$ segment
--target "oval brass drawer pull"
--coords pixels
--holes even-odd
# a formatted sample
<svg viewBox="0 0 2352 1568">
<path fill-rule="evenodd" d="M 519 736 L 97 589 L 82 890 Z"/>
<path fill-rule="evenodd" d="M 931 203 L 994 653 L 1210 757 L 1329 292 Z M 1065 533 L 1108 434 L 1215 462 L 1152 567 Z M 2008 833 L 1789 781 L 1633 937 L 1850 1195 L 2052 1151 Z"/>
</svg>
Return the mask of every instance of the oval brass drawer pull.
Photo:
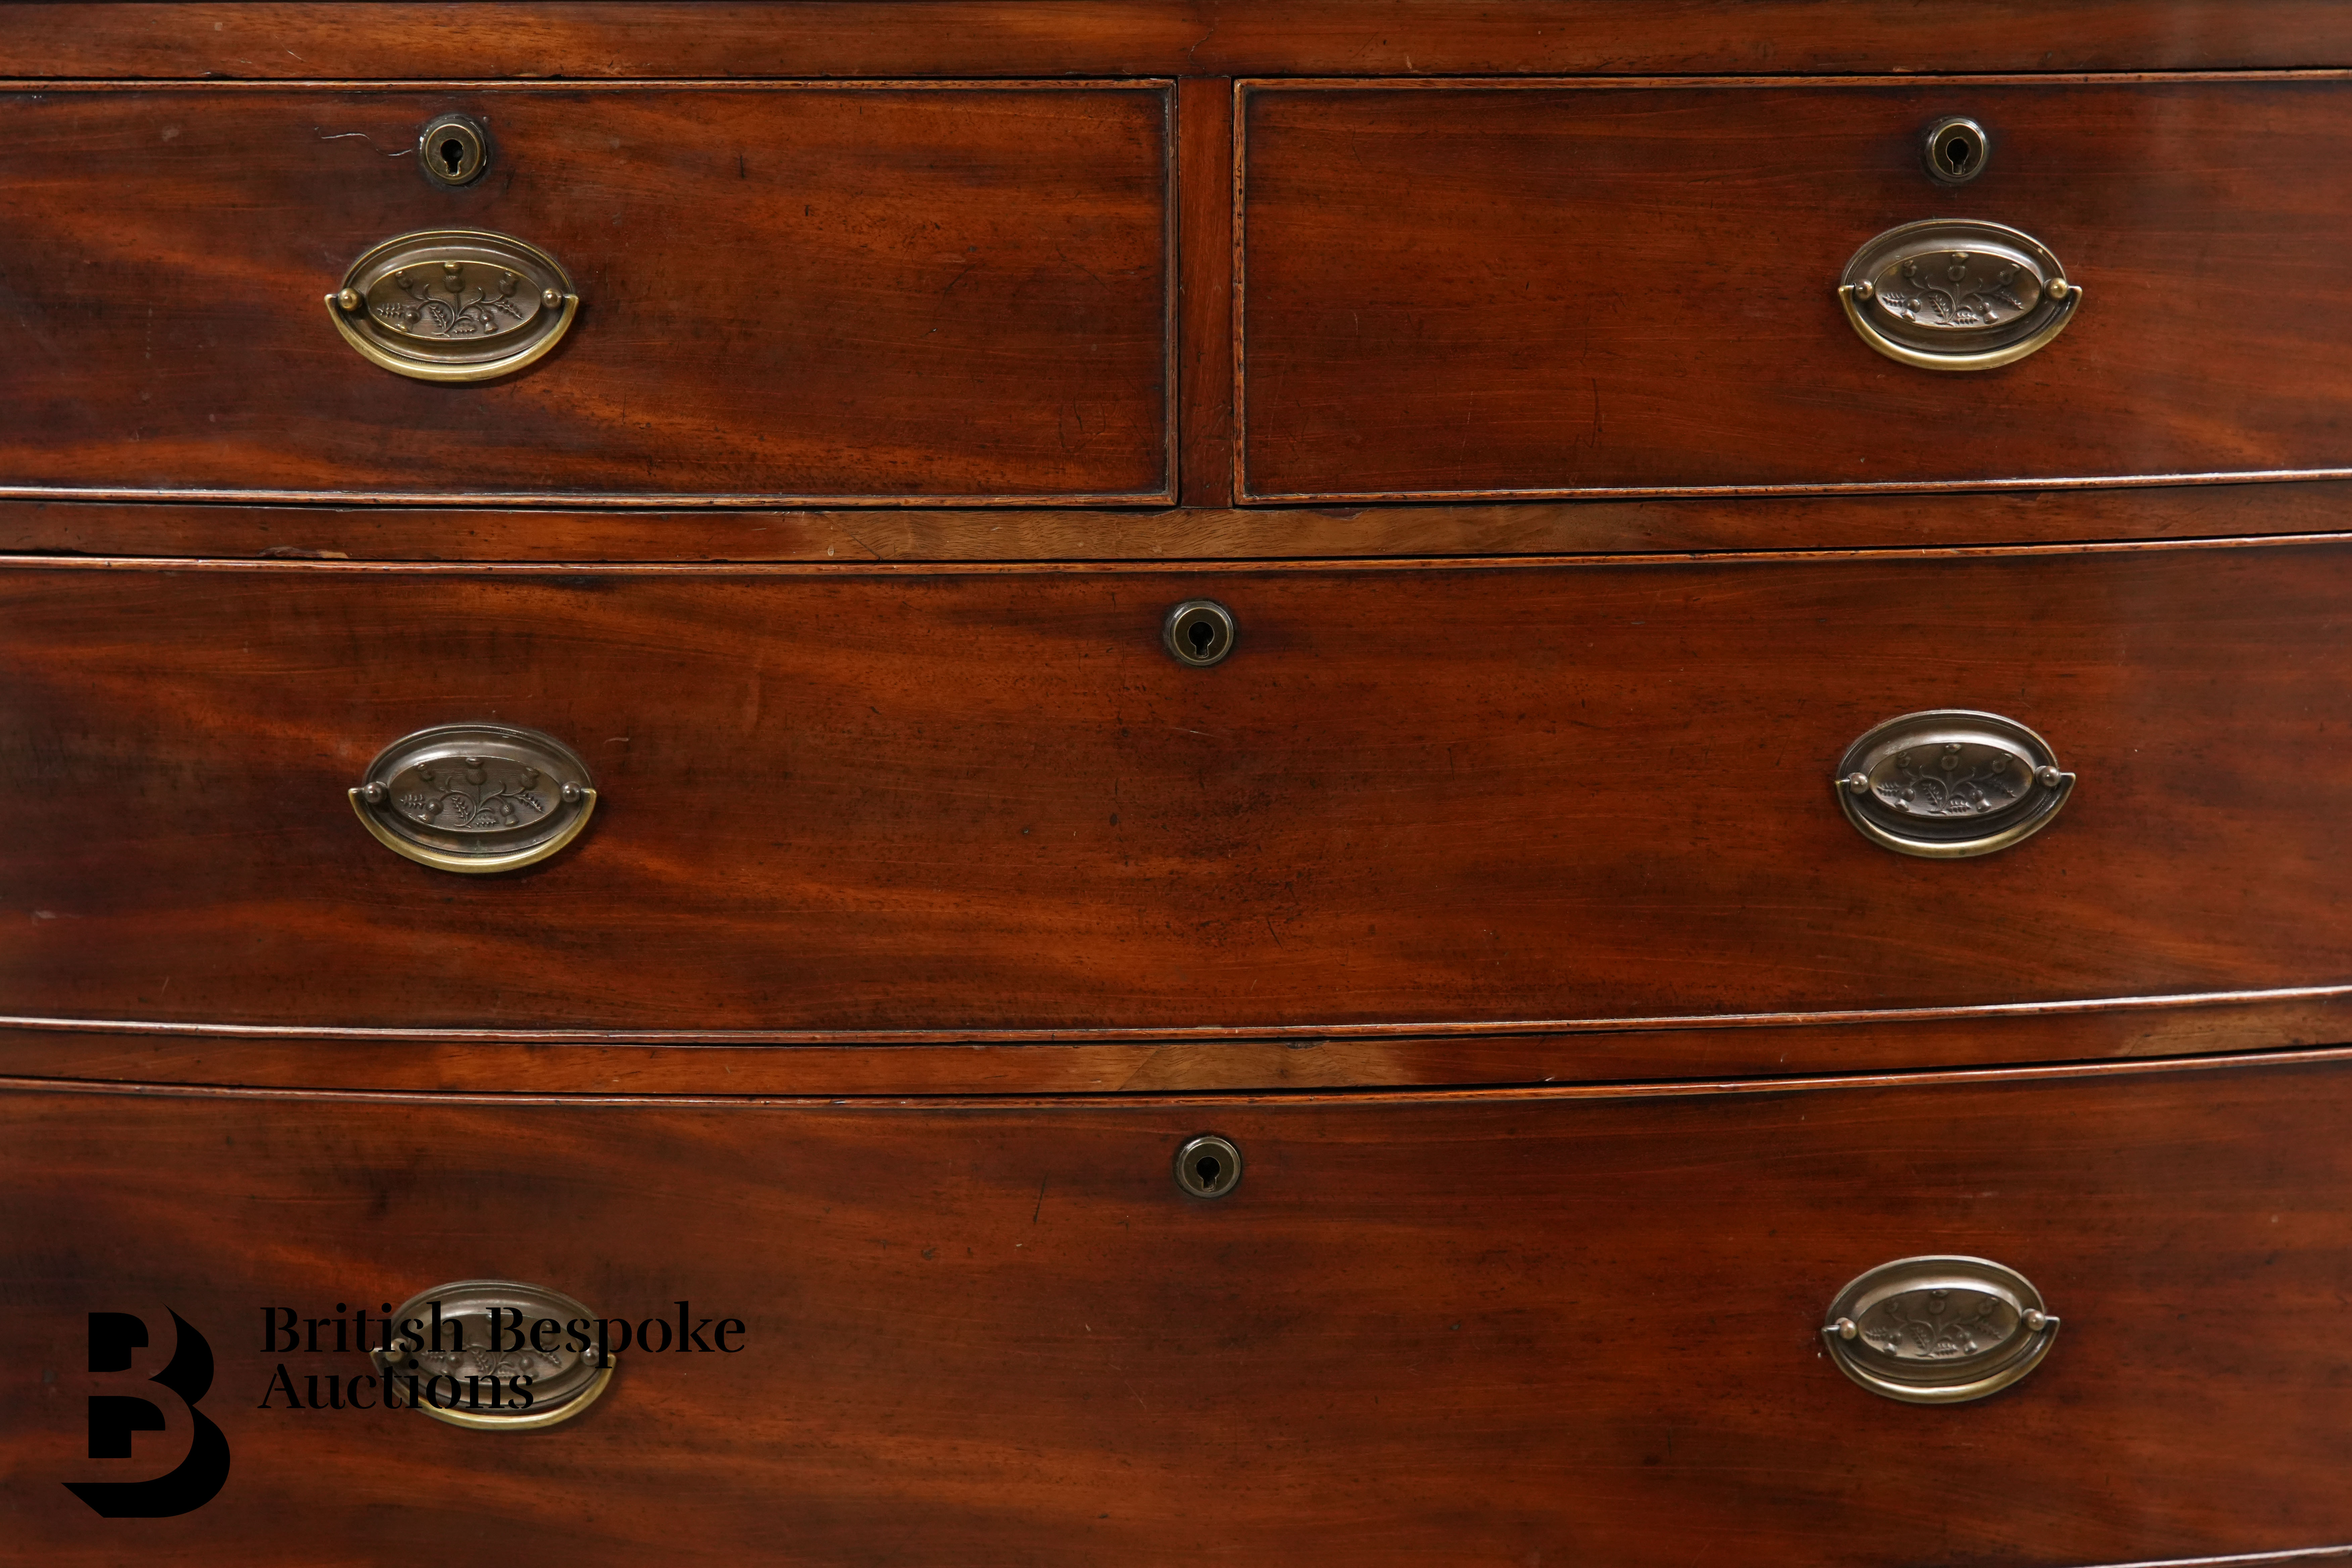
<svg viewBox="0 0 2352 1568">
<path fill-rule="evenodd" d="M 445 1423 L 478 1429 L 520 1430 L 549 1426 L 577 1416 L 604 1394 L 614 1375 L 618 1355 L 598 1342 L 597 1316 L 578 1300 L 548 1288 L 517 1281 L 476 1279 L 452 1282 L 415 1295 L 394 1312 L 381 1341 L 367 1352 L 384 1385 L 384 1403 L 418 1409 Z"/>
<path fill-rule="evenodd" d="M 488 873 L 520 868 L 553 856 L 580 834 L 592 816 L 598 796 L 583 761 L 567 746 L 544 733 L 494 724 L 443 725 L 415 732 L 385 748 L 371 763 L 361 784 L 348 791 L 353 810 L 373 837 L 406 858 L 436 868 L 464 873 Z"/>
<path fill-rule="evenodd" d="M 1833 785 L 1848 820 L 1871 841 L 1903 854 L 1937 858 L 1968 858 L 1991 853 L 2021 841 L 2051 822 L 2071 796 L 2076 775 L 2060 769 L 2049 743 L 2031 729 L 1995 714 L 1948 709 L 1907 714 L 1878 724 L 1851 744 L 1839 762 Z"/>
<path fill-rule="evenodd" d="M 1900 226 L 1870 240 L 1848 261 L 1837 293 L 1851 324 L 1868 344 L 1892 359 L 1927 369 L 1951 371 L 1988 370 L 2021 359 L 2047 344 L 2063 331 L 2080 304 L 2082 293 L 2047 247 L 2021 231 L 1995 223 L 1960 219 L 1932 219 Z"/>
<path fill-rule="evenodd" d="M 2060 1325 L 2031 1282 L 2011 1268 L 1980 1258 L 1928 1256 L 1900 1259 L 1871 1269 L 1846 1285 L 1831 1305 L 1822 1331 L 1832 1358 L 1851 1380 L 1876 1394 L 1909 1404 L 1954 1404 L 1982 1398 L 2023 1378 L 2046 1356 Z"/>
<path fill-rule="evenodd" d="M 548 253 L 518 238 L 483 230 L 428 230 L 400 236 L 373 247 L 352 265 L 338 290 L 326 296 L 327 310 L 339 332 L 363 358 L 402 375 L 436 382 L 478 382 L 505 375 L 530 364 L 552 350 L 570 329 L 581 303 L 568 271 Z"/>
</svg>

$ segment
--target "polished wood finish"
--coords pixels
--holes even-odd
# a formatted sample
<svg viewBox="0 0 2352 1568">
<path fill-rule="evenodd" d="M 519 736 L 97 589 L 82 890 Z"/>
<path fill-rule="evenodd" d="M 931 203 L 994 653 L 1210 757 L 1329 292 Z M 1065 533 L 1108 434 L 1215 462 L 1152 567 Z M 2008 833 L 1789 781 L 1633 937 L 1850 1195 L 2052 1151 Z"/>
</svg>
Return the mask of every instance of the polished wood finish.
<svg viewBox="0 0 2352 1568">
<path fill-rule="evenodd" d="M 1515 82 L 1258 84 L 1242 96 L 1242 469 L 1237 494 L 1259 501 L 2076 480 L 2116 477 L 2352 470 L 2342 432 L 2352 411 L 2352 324 L 2321 302 L 2352 239 L 2352 167 L 2309 153 L 2352 138 L 2352 81 L 2331 76 L 2262 79 L 1641 85 Z M 1882 230 L 1935 216 L 1991 220 L 2021 228 L 2053 247 L 2085 298 L 2064 334 L 2032 357 L 1994 372 L 1947 374 L 1894 363 L 1859 340 L 1832 294 L 1849 256 Z M 1952 111 L 1980 119 L 1994 138 L 1987 172 L 1958 189 L 1937 185 L 1921 166 L 1924 127 Z"/>
<path fill-rule="evenodd" d="M 1539 1084 L 1706 1078 L 1727 1085 L 1788 1076 L 2009 1063 L 2071 1062 L 2294 1049 L 2352 1039 L 2352 986 L 2309 993 L 1979 1009 L 1638 1029 L 1364 1031 L 1251 1037 L 1246 1031 L 1195 1031 L 1176 1038 L 1074 1038 L 1023 1044 L 939 1038 L 885 1046 L 815 1043 L 762 1031 L 719 1031 L 399 1030 L 329 1032 L 256 1026 L 0 1026 L 0 1075 L 141 1083 L 438 1091 L 845 1096 L 1155 1093 Z"/>
<path fill-rule="evenodd" d="M 2351 232 L 2352 7 L 2315 0 L 806 0 L 793 4 L 0 5 L 0 1304 L 19 1375 L 0 1380 L 0 1556 L 51 1563 L 695 1563 L 2254 1568 L 2352 1557 L 2352 940 L 2341 876 L 2352 838 L 2350 342 L 2332 309 Z M 630 1354 L 583 1419 L 540 1434 L 467 1434 L 384 1411 L 257 1409 L 281 1359 L 298 1387 L 367 1371 L 356 1354 L 264 1352 L 256 1309 L 323 1316 L 471 1274 L 538 1280 L 616 1313 L 742 1318 L 743 1354 Z M 362 364 L 321 318 L 351 258 L 404 228 L 506 228 L 568 262 L 589 303 L 558 355 L 495 386 L 420 387 Z M 1879 360 L 1850 333 L 1828 289 L 1864 238 L 1931 211 L 2009 220 L 2052 242 L 2089 296 L 2052 350 L 1994 375 L 1937 377 Z M 522 875 L 459 879 L 399 860 L 364 835 L 343 797 L 376 747 L 422 725 L 481 719 L 546 728 L 586 752 L 604 795 L 583 840 Z M 1906 861 L 1848 828 L 1826 775 L 1864 726 L 1944 704 L 1995 709 L 2042 729 L 2082 786 L 2046 834 L 1986 861 Z M 2049 1363 L 1989 1403 L 1927 1410 L 1866 1395 L 1822 1355 L 1822 1308 L 1862 1268 L 1922 1251 L 1986 1254 L 2033 1278 L 2065 1323 Z M 185 1518 L 100 1521 L 58 1483 L 155 1475 L 187 1447 L 189 1418 L 143 1378 L 171 1352 L 170 1310 L 211 1335 L 229 1488 Z M 491 175 L 450 194 L 415 170 L 416 126 L 451 108 L 490 121 Z M 1954 192 L 1918 173 L 1917 129 L 1952 110 L 1992 123 L 1993 172 Z M 1156 646 L 1164 607 L 1200 595 L 1240 613 L 1237 656 L 1189 672 Z M 87 1396 L 142 1392 L 168 1410 L 129 1460 L 88 1459 Z M 1222 1204 L 1180 1197 L 1169 1157 L 1203 1129 L 1241 1142 L 1245 1181 Z M 158 1331 L 131 1373 L 88 1373 L 88 1313 L 128 1310 Z"/>
<path fill-rule="evenodd" d="M 1232 280 L 1234 273 L 1234 210 L 1230 191 L 1234 122 L 1231 84 L 1223 80 L 1193 79 L 1179 88 L 1181 389 L 1180 496 L 1188 508 L 1227 509 L 1233 503 L 1234 386 Z"/>
<path fill-rule="evenodd" d="M 1234 1100 L 844 1105 L 19 1091 L 0 1095 L 0 1161 L 12 1198 L 0 1289 L 26 1373 L 0 1384 L 13 1539 L 45 1563 L 119 1562 L 123 1526 L 96 1520 L 58 1482 L 161 1470 L 185 1442 L 180 1411 L 126 1463 L 82 1457 L 83 1394 L 131 1389 L 170 1352 L 168 1307 L 209 1336 L 216 1374 L 204 1406 L 233 1447 L 230 1485 L 198 1514 L 140 1525 L 148 1548 L 184 1563 L 375 1561 L 393 1519 L 407 1555 L 463 1555 L 496 1534 L 568 1562 L 1172 1563 L 1206 1561 L 1771 1565 L 2064 1565 L 2309 1548 L 2352 1538 L 2352 1430 L 2342 1418 L 2352 1342 L 2329 1331 L 2352 1287 L 2352 1061 L 1719 1095 L 1529 1093 Z M 279 1362 L 294 1382 L 366 1370 L 357 1354 L 263 1352 L 260 1309 L 389 1303 L 445 1280 L 488 1275 L 548 1283 L 611 1315 L 740 1317 L 740 1353 L 625 1355 L 610 1394 L 576 1422 L 528 1436 L 456 1431 L 403 1413 L 257 1408 Z M 2064 1320 L 2050 1358 L 2022 1384 L 1983 1404 L 1940 1409 L 1889 1404 L 1849 1384 L 1821 1354 L 1818 1326 L 1832 1294 L 1866 1267 L 1923 1251 L 1985 1255 L 2024 1271 Z M 1181 1197 L 1169 1176 L 1176 1144 L 1206 1127 L 1235 1139 L 1247 1163 L 1240 1189 L 1217 1204 Z M 164 1328 L 126 1376 L 83 1373 L 88 1311 L 139 1310 Z"/>
<path fill-rule="evenodd" d="M 0 552 L 29 554 L 460 562 L 895 562 L 1277 561 L 1876 549 L 2329 534 L 2352 527 L 2352 484 L 2268 482 L 2074 490 L 1981 491 L 1858 497 L 1643 499 L 1639 500 L 1143 510 L 932 509 L 594 510 L 33 501 L 0 500 Z"/>
<path fill-rule="evenodd" d="M 0 76 L 372 79 L 471 75 L 591 79 L 641 77 L 887 77 L 926 75 L 1152 75 L 1790 72 L 2217 69 L 2352 66 L 2352 17 L 2328 0 L 1977 0 L 1965 12 L 1849 0 L 796 0 L 790 4 L 612 3 L 420 4 L 394 8 L 329 4 L 0 4 Z"/>
<path fill-rule="evenodd" d="M 396 89 L 201 89 L 20 92 L 0 105 L 16 137 L 0 267 L 8 282 L 9 374 L 0 381 L 0 490 L 50 492 L 541 500 L 769 499 L 1162 501 L 1172 500 L 1171 88 L 1145 83 L 931 84 L 635 89 L 484 86 Z M 509 232 L 550 251 L 571 269 L 584 301 L 578 324 L 548 360 L 494 384 L 455 387 L 412 381 L 369 365 L 340 340 L 323 305 L 352 259 L 394 235 L 451 226 Z M 452 192 L 425 179 L 413 153 L 425 121 L 457 109 L 488 123 L 492 166 L 476 184 Z"/>
<path fill-rule="evenodd" d="M 1827 560 L 1254 569 L 399 569 L 312 563 L 182 568 L 21 563 L 0 577 L 0 755 L 16 826 L 0 844 L 0 876 L 28 919 L 0 923 L 0 984 L 23 1016 L 325 1026 L 828 1031 L 1248 1030 L 1643 1021 L 2272 989 L 2347 982 L 2339 871 L 2352 831 L 2352 699 L 2329 628 L 2352 594 L 2352 548 L 2310 544 Z M 586 755 L 604 795 L 588 834 L 554 861 L 501 879 L 453 878 L 392 857 L 352 822 L 344 794 L 378 747 L 425 725 L 473 720 L 547 730 Z M 1881 719 L 1944 705 L 1993 709 L 2043 731 L 2084 782 L 2059 822 L 2025 846 L 1977 861 L 1920 862 L 1871 847 L 1839 814 L 1829 774 L 1843 746 Z M 1228 603 L 1242 626 L 1239 652 L 1209 672 L 1178 667 L 1157 644 L 1166 606 L 1202 595 Z"/>
</svg>

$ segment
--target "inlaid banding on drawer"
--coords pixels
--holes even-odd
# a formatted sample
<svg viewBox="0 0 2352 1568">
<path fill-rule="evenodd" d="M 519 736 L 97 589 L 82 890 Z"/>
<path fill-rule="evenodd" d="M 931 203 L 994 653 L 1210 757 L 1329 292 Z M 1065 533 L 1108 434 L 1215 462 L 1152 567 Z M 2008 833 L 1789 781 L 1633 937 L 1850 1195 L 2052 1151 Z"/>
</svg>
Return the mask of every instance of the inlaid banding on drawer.
<svg viewBox="0 0 2352 1568">
<path fill-rule="evenodd" d="M 333 1026 L 900 1031 L 1227 1030 L 1839 1014 L 2339 984 L 2352 929 L 2338 883 L 2352 833 L 2352 700 L 2337 649 L 2352 588 L 2352 547 L 2306 544 L 1921 558 L 1206 570 L 446 570 L 293 564 L 216 570 L 24 564 L 0 574 L 0 773 L 13 826 L 0 840 L 0 979 L 15 1016 Z M 456 878 L 390 856 L 353 821 L 348 792 L 388 738 L 461 721 L 560 734 L 593 772 L 596 817 L 561 857 L 499 878 Z M 1943 707 L 1995 710 L 2044 736 L 2084 783 L 2054 823 L 1999 855 L 1945 862 L 1890 854 L 1853 831 L 1832 776 L 1853 738 L 1890 716 Z M 1168 606 L 1198 598 L 1228 605 L 1244 634 L 1223 663 L 1187 668 L 1162 646 Z"/>
<path fill-rule="evenodd" d="M 67 89 L 7 96 L 12 204 L 0 240 L 12 372 L 0 382 L 0 493 L 601 502 L 1132 502 L 1171 500 L 1171 89 L 1162 82 L 835 83 L 831 84 Z M 349 286 L 352 265 L 389 240 L 418 232 L 485 231 L 562 259 L 580 299 L 560 347 L 485 386 L 412 382 L 353 353 L 320 302 Z M 352 289 L 348 313 L 424 309 L 499 331 L 513 275 L 456 249 L 474 272 L 444 281 L 434 251 L 417 275 Z M 417 164 L 421 128 L 461 110 L 487 131 L 489 166 L 457 188 L 427 179 Z M 549 283 L 551 321 L 568 289 L 535 275 L 522 285 L 518 320 Z"/>
<path fill-rule="evenodd" d="M 2352 403 L 2352 319 L 2333 306 L 2352 234 L 2352 167 L 2308 153 L 2352 136 L 2352 80 L 2315 73 L 2273 78 L 1612 84 L 1530 81 L 1245 82 L 1240 94 L 1237 494 L 1259 501 L 1897 488 L 2346 471 Z M 1843 268 L 1874 237 L 1927 219 L 1953 220 L 1952 234 L 2019 230 L 2056 251 L 2083 303 L 2027 265 L 1958 264 L 1959 296 L 1932 262 L 1916 281 L 1892 271 L 1924 333 L 1964 342 L 2046 312 L 2066 331 L 2026 360 L 1959 376 L 1891 363 L 1858 337 L 1837 297 Z M 1981 174 L 1957 186 L 1930 176 L 1922 133 L 1954 114 L 1982 123 L 1990 143 Z"/>
<path fill-rule="evenodd" d="M 600 1509 L 583 1563 L 673 1562 L 681 1539 L 715 1562 L 869 1563 L 881 1508 L 907 1561 L 1056 1564 L 1580 1563 L 1620 1568 L 1973 1568 L 1993 1561 L 2059 1568 L 2284 1550 L 2352 1536 L 2346 1258 L 2352 1253 L 2352 1062 L 2327 1064 L 1728 1094 L 1681 1091 L 867 1104 L 58 1092 L 13 1082 L 0 1091 L 1 1273 L 18 1353 L 60 1376 L 0 1383 L 0 1442 L 23 1497 L 14 1535 L 44 1563 L 118 1537 L 57 1484 L 106 1470 L 85 1456 L 84 1394 L 137 1390 L 169 1349 L 167 1307 L 212 1337 L 215 1411 L 236 1462 L 181 1561 L 371 1561 L 391 1512 L 420 1556 L 461 1559 L 491 1531 L 537 1540 L 577 1530 L 583 1495 Z M 593 1407 L 544 1434 L 452 1433 L 404 1411 L 258 1407 L 281 1363 L 295 1392 L 378 1374 L 342 1327 L 456 1277 L 496 1269 L 608 1314 L 622 1368 Z M 1879 1399 L 1842 1376 L 1822 1340 L 1822 1309 L 1862 1269 L 1925 1252 L 2000 1260 L 2044 1291 L 2064 1333 L 2031 1377 L 1981 1402 L 1935 1407 Z M 92 1302 L 162 1325 L 149 1357 L 124 1375 L 82 1373 Z M 1203 1131 L 1230 1142 L 1248 1173 L 1213 1202 L 1179 1189 L 1170 1160 Z"/>
</svg>

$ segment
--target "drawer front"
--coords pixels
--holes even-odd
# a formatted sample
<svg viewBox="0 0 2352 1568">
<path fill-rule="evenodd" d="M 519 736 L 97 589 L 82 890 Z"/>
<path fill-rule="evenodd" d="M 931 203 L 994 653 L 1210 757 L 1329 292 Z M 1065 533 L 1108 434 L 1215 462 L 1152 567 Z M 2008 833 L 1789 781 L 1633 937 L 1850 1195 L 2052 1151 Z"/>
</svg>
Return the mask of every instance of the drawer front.
<svg viewBox="0 0 2352 1568">
<path fill-rule="evenodd" d="M 2352 132 L 2352 84 L 2328 78 L 2006 85 L 1976 81 L 1633 88 L 1541 83 L 1256 84 L 1242 96 L 1244 490 L 1251 500 L 1489 496 L 1962 483 L 2347 468 L 2352 328 L 2326 305 L 2352 230 L 2352 169 L 2307 154 Z M 1970 374 L 1937 374 L 1874 353 L 1848 323 L 1835 293 L 1850 258 L 1878 234 L 1929 218 L 1981 220 L 2021 230 L 2049 247 L 2084 293 L 2062 334 L 2017 363 Z M 1956 186 L 1928 176 L 1924 132 L 1945 116 L 1972 117 L 1991 139 L 1981 174 Z"/>
<path fill-rule="evenodd" d="M 0 384 L 0 489 L 21 492 L 562 497 L 569 501 L 675 497 L 1144 500 L 1165 497 L 1169 482 L 1169 93 L 1160 84 L 1006 83 L 725 88 L 143 89 L 21 93 L 4 101 L 17 144 L 0 223 L 0 299 L 13 370 Z M 378 368 L 345 343 L 325 302 L 364 253 L 406 233 L 462 229 L 512 236 L 559 261 L 581 297 L 576 321 L 545 359 L 487 384 L 435 384 Z M 469 114 L 488 134 L 488 169 L 455 189 L 419 170 L 419 132 L 446 112 Z"/>
<path fill-rule="evenodd" d="M 389 1521 L 426 1558 L 521 1529 L 576 1562 L 1015 1563 L 1603 1563 L 1612 1564 L 2080 1565 L 2318 1545 L 2352 1539 L 2352 1065 L 1681 1098 L 1477 1095 L 1409 1100 L 856 1106 L 6 1094 L 0 1156 L 12 1202 L 0 1287 L 25 1373 L 0 1384 L 13 1536 L 47 1563 L 112 1563 L 130 1531 L 185 1562 L 374 1561 Z M 611 1319 L 740 1322 L 732 1351 L 626 1352 L 594 1407 L 543 1432 L 457 1431 L 405 1411 L 308 1409 L 369 1365 L 334 1349 L 335 1318 L 482 1276 L 551 1288 Z M 1874 1265 L 1927 1253 L 1988 1258 L 2024 1275 L 2062 1324 L 2038 1366 L 1990 1399 L 1936 1407 L 1880 1398 L 1840 1375 L 1821 1331 L 1840 1288 Z M 146 1379 L 173 1352 L 173 1311 L 208 1340 L 215 1371 L 199 1409 L 221 1428 L 234 1463 L 218 1497 L 178 1519 L 102 1521 L 60 1483 L 146 1479 L 187 1452 L 187 1417 Z M 87 1395 L 152 1395 L 170 1424 L 118 1461 L 86 1456 Z M 1239 1186 L 1215 1201 L 1180 1193 L 1171 1157 L 1203 1130 L 1229 1137 L 1244 1160 Z M 127 1373 L 85 1373 L 90 1311 L 137 1313 L 152 1331 Z M 320 1321 L 295 1351 L 264 1324 Z"/>
<path fill-rule="evenodd" d="M 0 840 L 0 981 L 14 1016 L 311 1026 L 924 1031 L 1288 1028 L 1714 1017 L 2263 990 L 2350 981 L 2341 873 L 2352 816 L 2352 686 L 2342 676 L 2352 548 L 2309 544 L 1951 557 L 1381 569 L 443 571 L 290 563 L 172 570 L 24 563 L 0 577 L 0 769 L 14 826 Z M 501 876 L 463 876 L 406 860 L 364 831 L 350 800 L 382 747 L 431 726 L 489 723 L 541 731 L 575 753 L 598 795 L 583 833 L 554 857 Z M 1919 859 L 1869 842 L 1840 809 L 1841 752 L 1882 720 L 1939 708 L 1994 710 L 2040 732 L 2080 783 L 2038 836 L 1977 859 Z M 1238 641 L 1223 663 L 1186 668 L 1161 647 L 1163 616 L 1192 598 L 1229 605 Z"/>
</svg>

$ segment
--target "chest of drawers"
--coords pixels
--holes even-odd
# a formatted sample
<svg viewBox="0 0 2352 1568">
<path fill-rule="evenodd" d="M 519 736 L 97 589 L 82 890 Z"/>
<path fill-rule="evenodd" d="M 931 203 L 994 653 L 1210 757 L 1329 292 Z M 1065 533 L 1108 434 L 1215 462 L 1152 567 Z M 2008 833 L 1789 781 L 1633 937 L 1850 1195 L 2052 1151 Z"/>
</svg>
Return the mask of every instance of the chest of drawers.
<svg viewBox="0 0 2352 1568">
<path fill-rule="evenodd" d="M 41 1562 L 388 1563 L 506 1542 L 527 1562 L 1686 1563 L 2076 1567 L 2352 1559 L 2352 1193 L 2340 1130 L 2352 1089 L 2352 720 L 2347 258 L 2352 18 L 2312 3 L 1999 5 L 1964 16 L 1851 4 L 848 4 L 0 6 L 0 1092 L 7 1532 Z"/>
</svg>

